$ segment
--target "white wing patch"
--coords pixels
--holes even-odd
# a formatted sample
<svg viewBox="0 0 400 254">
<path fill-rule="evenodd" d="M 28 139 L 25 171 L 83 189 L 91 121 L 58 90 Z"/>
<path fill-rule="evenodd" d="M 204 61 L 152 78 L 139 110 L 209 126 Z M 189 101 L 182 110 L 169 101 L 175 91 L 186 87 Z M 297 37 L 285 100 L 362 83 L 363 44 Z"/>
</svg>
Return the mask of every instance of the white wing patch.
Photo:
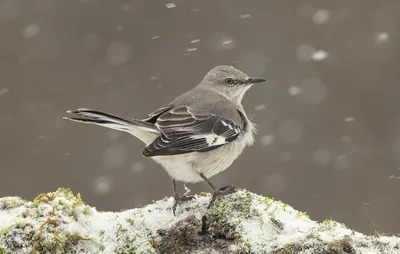
<svg viewBox="0 0 400 254">
<path fill-rule="evenodd" d="M 200 139 L 205 138 L 208 145 L 209 146 L 215 146 L 222 145 L 227 143 L 225 137 L 214 134 L 207 134 L 205 135 L 196 135 L 191 138 L 196 139 Z"/>
<path fill-rule="evenodd" d="M 228 123 L 227 123 L 223 120 L 221 120 L 221 122 L 224 126 L 228 126 L 229 129 L 233 129 L 232 125 Z"/>
</svg>

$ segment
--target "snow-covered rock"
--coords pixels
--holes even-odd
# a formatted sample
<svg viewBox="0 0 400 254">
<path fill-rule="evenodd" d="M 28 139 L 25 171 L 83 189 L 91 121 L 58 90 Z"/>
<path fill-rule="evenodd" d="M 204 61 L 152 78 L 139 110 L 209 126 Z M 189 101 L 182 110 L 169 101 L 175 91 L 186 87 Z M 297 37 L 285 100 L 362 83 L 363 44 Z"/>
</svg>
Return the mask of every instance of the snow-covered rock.
<svg viewBox="0 0 400 254">
<path fill-rule="evenodd" d="M 101 212 L 86 204 L 78 193 L 75 197 L 69 189 L 61 188 L 54 192 L 38 195 L 33 202 L 25 201 L 18 197 L 6 197 L 0 199 L 0 254 L 17 253 L 140 253 L 271 253 L 275 254 L 306 253 L 400 253 L 400 238 L 393 236 L 367 236 L 347 228 L 343 224 L 330 220 L 319 223 L 310 219 L 306 213 L 300 212 L 281 202 L 240 189 L 235 193 L 218 199 L 210 210 L 206 208 L 210 199 L 210 194 L 200 194 L 193 200 L 178 206 L 176 217 L 172 212 L 173 198 L 166 198 L 143 207 L 119 212 Z"/>
</svg>

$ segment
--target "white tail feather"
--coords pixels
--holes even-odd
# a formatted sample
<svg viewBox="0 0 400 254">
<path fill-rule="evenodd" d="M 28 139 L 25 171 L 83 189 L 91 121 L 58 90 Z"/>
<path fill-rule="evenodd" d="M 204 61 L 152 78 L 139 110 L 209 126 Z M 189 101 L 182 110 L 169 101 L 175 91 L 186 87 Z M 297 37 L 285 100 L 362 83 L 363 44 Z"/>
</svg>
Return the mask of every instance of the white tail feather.
<svg viewBox="0 0 400 254">
<path fill-rule="evenodd" d="M 77 122 L 89 124 L 93 124 L 112 129 L 126 132 L 138 138 L 147 145 L 151 143 L 154 139 L 158 137 L 160 133 L 154 125 L 150 123 L 139 120 L 133 119 L 123 118 L 99 111 L 90 109 L 80 108 L 81 109 L 67 111 L 67 113 L 76 115 L 78 116 L 64 117 L 62 118 Z"/>
</svg>

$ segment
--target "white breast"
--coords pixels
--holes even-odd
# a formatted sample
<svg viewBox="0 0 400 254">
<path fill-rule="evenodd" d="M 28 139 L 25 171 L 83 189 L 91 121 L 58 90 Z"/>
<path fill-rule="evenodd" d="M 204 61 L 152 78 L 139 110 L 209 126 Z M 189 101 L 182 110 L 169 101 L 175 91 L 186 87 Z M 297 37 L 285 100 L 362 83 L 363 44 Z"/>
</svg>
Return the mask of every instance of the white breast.
<svg viewBox="0 0 400 254">
<path fill-rule="evenodd" d="M 254 144 L 254 139 L 253 134 L 255 131 L 254 125 L 248 121 L 247 125 L 248 127 L 245 132 L 241 134 L 235 141 L 208 152 L 198 153 L 199 152 L 170 156 L 155 156 L 151 158 L 163 166 L 163 167 L 173 179 L 183 182 L 190 183 L 198 182 L 203 180 L 198 173 L 203 173 L 208 178 L 213 176 L 228 168 L 243 151 L 246 146 L 250 146 Z"/>
</svg>

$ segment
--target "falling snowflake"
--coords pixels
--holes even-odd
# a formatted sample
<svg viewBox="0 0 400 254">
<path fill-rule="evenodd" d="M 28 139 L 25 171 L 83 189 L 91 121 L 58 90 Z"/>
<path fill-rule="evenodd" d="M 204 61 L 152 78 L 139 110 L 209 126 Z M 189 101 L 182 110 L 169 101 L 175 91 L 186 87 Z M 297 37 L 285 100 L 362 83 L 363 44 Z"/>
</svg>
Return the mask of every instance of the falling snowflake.
<svg viewBox="0 0 400 254">
<path fill-rule="evenodd" d="M 114 145 L 107 148 L 104 153 L 103 160 L 106 166 L 110 169 L 117 169 L 122 166 L 127 159 L 127 154 L 125 149 L 121 146 Z"/>
<path fill-rule="evenodd" d="M 314 52 L 313 52 L 311 57 L 312 59 L 312 60 L 316 61 L 320 61 L 326 59 L 329 55 L 329 53 L 327 51 L 323 50 L 318 50 Z"/>
<path fill-rule="evenodd" d="M 39 25 L 35 24 L 31 24 L 27 26 L 23 29 L 22 33 L 24 37 L 25 36 L 27 38 L 31 38 L 36 36 L 40 31 L 40 29 Z"/>
<path fill-rule="evenodd" d="M 332 156 L 330 152 L 331 151 L 329 151 L 325 149 L 320 149 L 316 151 L 314 155 L 314 161 L 316 164 L 323 165 L 327 165 L 330 161 Z"/>
<path fill-rule="evenodd" d="M 9 92 L 9 89 L 7 88 L 3 88 L 1 89 L 0 90 L 0 96 L 2 96 Z"/>
<path fill-rule="evenodd" d="M 379 44 L 384 43 L 389 39 L 389 35 L 386 33 L 380 33 L 376 35 L 375 42 Z"/>
<path fill-rule="evenodd" d="M 110 178 L 109 178 L 105 176 L 100 176 L 96 178 L 95 178 L 92 183 L 92 188 L 95 194 L 99 195 L 103 195 L 109 193 L 113 188 L 113 183 Z"/>
<path fill-rule="evenodd" d="M 209 40 L 208 41 L 210 45 L 214 50 L 218 51 L 223 50 L 227 50 L 232 49 L 235 47 L 235 43 L 234 39 L 224 34 L 220 33 L 214 33 L 209 36 Z"/>
<path fill-rule="evenodd" d="M 145 166 L 143 162 L 134 162 L 131 166 L 131 171 L 135 173 L 138 173 L 142 172 L 145 168 Z"/>
<path fill-rule="evenodd" d="M 315 49 L 312 45 L 308 44 L 301 44 L 303 45 L 299 45 L 296 50 L 296 55 L 299 60 L 305 62 L 309 61 L 312 59 L 312 55 L 315 51 Z"/>
<path fill-rule="evenodd" d="M 123 11 L 127 11 L 131 10 L 131 5 L 129 4 L 125 4 L 121 6 L 121 8 Z"/>
<path fill-rule="evenodd" d="M 175 8 L 176 6 L 176 4 L 174 3 L 170 3 L 166 4 L 166 7 L 169 8 Z"/>
<path fill-rule="evenodd" d="M 267 146 L 271 145 L 274 141 L 275 139 L 274 135 L 270 134 L 263 136 L 260 140 L 261 145 L 263 146 Z"/>
<path fill-rule="evenodd" d="M 313 20 L 316 24 L 320 25 L 326 23 L 330 18 L 330 11 L 326 9 L 320 9 L 316 11 L 313 16 Z"/>
<path fill-rule="evenodd" d="M 266 105 L 262 104 L 254 106 L 255 111 L 261 111 L 266 109 Z"/>
<path fill-rule="evenodd" d="M 299 94 L 300 94 L 301 90 L 301 88 L 297 86 L 291 86 L 288 90 L 289 94 L 293 96 L 295 96 Z"/>
<path fill-rule="evenodd" d="M 345 155 L 342 155 L 338 156 L 335 162 L 336 167 L 341 170 L 344 170 L 350 168 L 350 163 L 349 158 Z"/>
</svg>

